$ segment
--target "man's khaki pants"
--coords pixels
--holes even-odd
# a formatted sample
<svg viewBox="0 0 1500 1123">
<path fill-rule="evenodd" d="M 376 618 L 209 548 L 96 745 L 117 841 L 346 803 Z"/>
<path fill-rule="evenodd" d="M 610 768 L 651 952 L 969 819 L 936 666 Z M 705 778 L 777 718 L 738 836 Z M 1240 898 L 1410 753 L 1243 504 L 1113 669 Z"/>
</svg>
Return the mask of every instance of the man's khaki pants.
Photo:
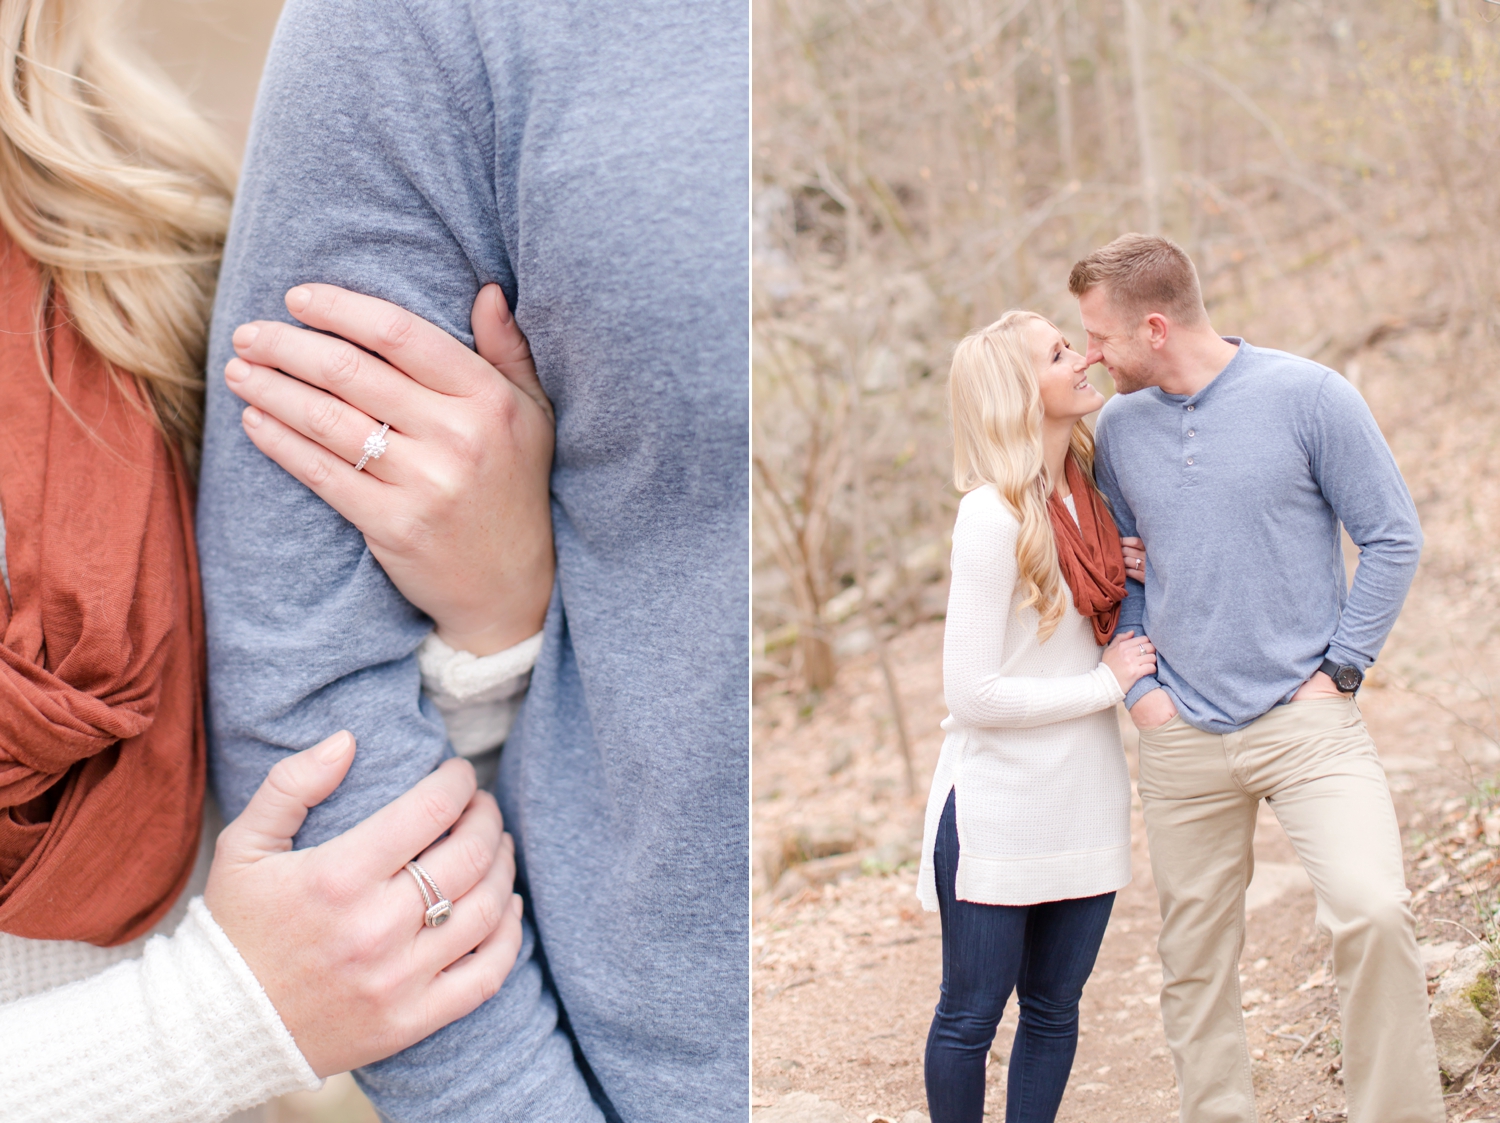
<svg viewBox="0 0 1500 1123">
<path fill-rule="evenodd" d="M 1227 736 L 1201 732 L 1175 716 L 1167 725 L 1140 733 L 1139 785 L 1163 923 L 1158 947 L 1163 967 L 1161 1006 L 1167 1039 L 1174 1055 L 1183 1123 L 1256 1123 L 1256 1113 L 1238 977 L 1244 934 L 1244 895 L 1253 871 L 1253 839 L 1259 799 L 1268 800 L 1316 889 L 1318 923 L 1331 932 L 1342 1022 L 1343 1068 L 1350 1123 L 1442 1123 L 1445 1114 L 1428 1014 L 1428 996 L 1405 884 L 1399 828 L 1382 767 L 1353 697 L 1287 703 Z"/>
</svg>

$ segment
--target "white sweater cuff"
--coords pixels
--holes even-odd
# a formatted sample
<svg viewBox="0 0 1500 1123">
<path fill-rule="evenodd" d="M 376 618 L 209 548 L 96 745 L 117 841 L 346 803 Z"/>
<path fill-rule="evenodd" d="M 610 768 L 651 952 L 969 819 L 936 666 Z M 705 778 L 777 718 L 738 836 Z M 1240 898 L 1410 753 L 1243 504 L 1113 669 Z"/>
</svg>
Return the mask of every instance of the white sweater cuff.
<svg viewBox="0 0 1500 1123">
<path fill-rule="evenodd" d="M 140 958 L 120 963 L 101 974 L 0 1007 L 0 1099 L 8 1123 L 82 1123 L 105 1119 L 119 1123 L 208 1123 L 287 1092 L 321 1086 L 257 980 L 201 901 L 195 898 L 173 936 L 149 939 Z"/>
<path fill-rule="evenodd" d="M 423 689 L 443 716 L 449 739 L 459 756 L 475 756 L 501 745 L 507 736 L 529 685 L 530 674 L 541 648 L 544 634 L 540 632 L 508 649 L 483 657 L 451 648 L 433 632 L 418 649 L 417 654 Z"/>
<path fill-rule="evenodd" d="M 1098 677 L 1111 704 L 1122 702 L 1125 697 L 1125 693 L 1121 688 L 1118 680 L 1111 669 L 1101 662 L 1094 672 Z"/>
</svg>

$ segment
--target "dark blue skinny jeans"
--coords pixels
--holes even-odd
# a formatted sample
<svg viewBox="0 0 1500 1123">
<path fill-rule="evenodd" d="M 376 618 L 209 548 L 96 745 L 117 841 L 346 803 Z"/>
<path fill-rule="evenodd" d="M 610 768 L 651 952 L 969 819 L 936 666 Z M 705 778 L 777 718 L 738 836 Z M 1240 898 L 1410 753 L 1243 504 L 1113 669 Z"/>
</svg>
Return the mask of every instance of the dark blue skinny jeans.
<svg viewBox="0 0 1500 1123">
<path fill-rule="evenodd" d="M 1005 1123 L 1052 1123 L 1061 1101 L 1076 1051 L 1079 998 L 1093 967 L 1114 900 L 1114 893 L 1024 906 L 989 905 L 956 900 L 956 873 L 959 855 L 954 794 L 950 791 L 940 822 L 933 856 L 942 932 L 943 969 L 941 995 L 930 1030 L 925 1054 L 925 1080 L 931 1123 L 981 1123 L 984 1110 L 986 1056 L 1012 989 L 1017 993 L 1019 1017 L 1008 1069 Z"/>
</svg>

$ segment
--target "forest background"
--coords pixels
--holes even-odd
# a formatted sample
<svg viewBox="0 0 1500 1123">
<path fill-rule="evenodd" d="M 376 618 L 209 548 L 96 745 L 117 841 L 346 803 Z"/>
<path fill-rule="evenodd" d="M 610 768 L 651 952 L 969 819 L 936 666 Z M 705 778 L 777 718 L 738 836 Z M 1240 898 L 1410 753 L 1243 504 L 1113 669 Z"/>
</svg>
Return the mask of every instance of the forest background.
<svg viewBox="0 0 1500 1123">
<path fill-rule="evenodd" d="M 1364 391 L 1390 394 L 1394 440 L 1435 410 L 1493 415 L 1496 347 L 1500 333 L 1500 5 L 1480 0 L 1015 0 L 755 0 L 754 320 L 756 676 L 826 688 L 842 652 L 867 649 L 883 625 L 909 621 L 942 604 L 918 591 L 943 568 L 942 544 L 956 506 L 945 408 L 946 366 L 955 340 L 1010 308 L 1031 308 L 1080 333 L 1065 277 L 1076 258 L 1128 229 L 1169 235 L 1196 260 L 1212 320 L 1222 330 L 1333 365 Z M 1426 561 L 1476 588 L 1494 591 L 1495 561 L 1471 555 L 1460 534 Z M 1494 519 L 1494 485 L 1476 479 L 1460 518 Z M 1480 472 L 1474 432 L 1442 464 L 1446 472 Z"/>
<path fill-rule="evenodd" d="M 946 410 L 946 371 L 955 341 L 1011 308 L 1032 308 L 1082 336 L 1065 278 L 1078 257 L 1130 229 L 1170 235 L 1194 257 L 1217 330 L 1324 362 L 1360 389 L 1386 436 L 1418 505 L 1427 544 L 1400 622 L 1360 694 L 1400 815 L 1422 951 L 1437 990 L 1462 944 L 1500 950 L 1500 488 L 1494 467 L 1500 434 L 1500 2 L 1463 0 L 753 0 L 754 970 L 756 1121 L 923 1119 L 922 1046 L 939 982 L 938 924 L 911 897 L 922 804 L 942 737 L 941 641 L 954 491 Z M 1309 885 L 1272 813 L 1262 809 L 1242 986 L 1263 1120 L 1342 1119 L 1339 1017 Z M 1083 1004 L 1084 1035 L 1061 1120 L 1174 1119 L 1176 1094 L 1157 1009 L 1156 903 L 1137 805 L 1133 885 L 1122 893 Z M 1500 1025 L 1466 1060 L 1451 1058 L 1449 1119 L 1500 1118 L 1499 1052 L 1471 1070 Z M 988 1109 L 1001 1112 L 1005 1064 L 991 1064 Z M 1004 1062 L 1012 1010 L 990 1056 Z M 1134 731 L 1121 715 L 1131 767 Z"/>
</svg>

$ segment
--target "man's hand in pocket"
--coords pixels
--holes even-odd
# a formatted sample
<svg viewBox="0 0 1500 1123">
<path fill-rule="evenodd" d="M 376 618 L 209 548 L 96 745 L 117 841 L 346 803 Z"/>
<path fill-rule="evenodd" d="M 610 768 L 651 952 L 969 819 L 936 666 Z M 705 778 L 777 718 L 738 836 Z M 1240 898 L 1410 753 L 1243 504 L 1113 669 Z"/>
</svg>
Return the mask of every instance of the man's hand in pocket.
<svg viewBox="0 0 1500 1123">
<path fill-rule="evenodd" d="M 1163 688 L 1157 688 L 1142 696 L 1130 709 L 1131 718 L 1138 730 L 1145 731 L 1158 728 L 1168 723 L 1178 712 L 1169 694 Z"/>
</svg>

